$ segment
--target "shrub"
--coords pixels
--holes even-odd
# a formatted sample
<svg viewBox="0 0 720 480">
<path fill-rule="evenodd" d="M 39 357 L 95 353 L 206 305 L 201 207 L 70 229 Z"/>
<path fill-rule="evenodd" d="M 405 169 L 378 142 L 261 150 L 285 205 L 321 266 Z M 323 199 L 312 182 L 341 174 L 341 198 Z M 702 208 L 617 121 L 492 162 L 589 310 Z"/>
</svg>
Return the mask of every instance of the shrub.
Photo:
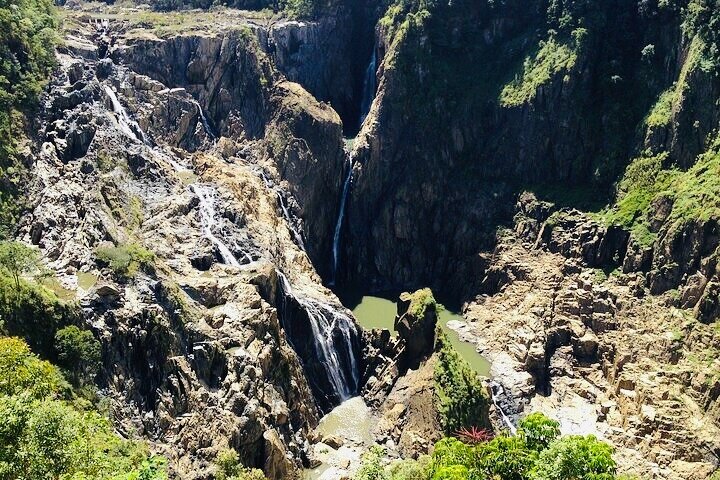
<svg viewBox="0 0 720 480">
<path fill-rule="evenodd" d="M 530 471 L 534 464 L 536 457 L 536 453 L 528 449 L 523 439 L 518 436 L 513 436 L 501 435 L 489 442 L 478 447 L 479 459 L 478 458 L 479 469 L 484 472 L 490 478 L 500 478 L 504 480 L 526 480 Z"/>
<path fill-rule="evenodd" d="M 139 268 L 149 272 L 154 262 L 154 254 L 140 245 L 135 243 L 110 247 L 97 247 L 96 252 L 97 258 L 102 262 L 108 264 L 114 273 L 122 277 L 131 277 L 135 275 Z"/>
<path fill-rule="evenodd" d="M 523 439 L 528 448 L 539 452 L 547 448 L 549 444 L 557 438 L 560 434 L 559 423 L 547 417 L 539 412 L 534 412 L 520 420 L 518 432 Z"/>
<path fill-rule="evenodd" d="M 215 476 L 216 480 L 266 480 L 265 476 L 261 470 L 248 468 L 242 465 L 240 461 L 239 456 L 234 449 L 226 449 L 219 452 L 215 461 L 217 469 Z"/>
<path fill-rule="evenodd" d="M 551 443 L 548 448 L 541 453 L 533 471 L 532 480 L 611 480 L 615 479 L 616 464 L 612 457 L 613 450 L 611 446 L 598 440 L 593 435 L 583 436 L 574 435 L 559 438 Z"/>
<path fill-rule="evenodd" d="M 24 167 L 17 157 L 16 147 L 18 139 L 23 137 L 22 133 L 25 122 L 25 112 L 35 107 L 38 95 L 55 61 L 54 52 L 54 45 L 56 37 L 57 19 L 52 0 L 17 0 L 12 2 L 0 2 L 0 185 L 0 225 L 6 227 L 13 225 L 20 210 L 18 199 L 21 190 L 20 186 L 27 178 Z"/>
<path fill-rule="evenodd" d="M 99 341 L 95 339 L 92 333 L 88 330 L 81 330 L 76 326 L 72 325 L 59 330 L 55 336 L 55 342 L 59 360 L 61 365 L 71 373 L 74 385 L 78 386 L 93 379 L 99 369 L 101 360 L 101 346 Z"/>
<path fill-rule="evenodd" d="M 21 279 L 19 289 L 10 277 L 0 274 L 0 317 L 4 322 L 4 329 L 11 335 L 24 337 L 27 342 L 33 350 L 45 358 L 53 359 L 55 354 L 54 338 L 57 330 L 70 324 L 77 324 L 80 320 L 79 308 L 74 304 L 68 304 L 61 301 L 49 290 L 38 284 L 27 282 Z"/>
<path fill-rule="evenodd" d="M 382 466 L 382 459 L 385 454 L 385 450 L 379 446 L 375 445 L 362 455 L 362 462 L 360 467 L 354 476 L 354 480 L 389 480 L 389 475 Z"/>
<path fill-rule="evenodd" d="M 472 444 L 476 444 L 486 442 L 491 440 L 494 436 L 491 430 L 487 429 L 479 429 L 473 426 L 469 428 L 461 428 L 455 432 L 455 436 L 460 440 L 465 443 Z"/>
<path fill-rule="evenodd" d="M 0 337 L 0 395 L 17 395 L 24 393 L 32 398 L 44 398 L 60 392 L 65 386 L 65 382 L 58 369 L 48 362 L 41 360 L 32 353 L 28 345 L 19 338 L 11 337 Z"/>
<path fill-rule="evenodd" d="M 430 467 L 430 456 L 424 455 L 415 460 L 400 460 L 392 463 L 387 469 L 389 476 L 389 480 L 428 480 L 430 477 L 429 465 Z"/>
<path fill-rule="evenodd" d="M 489 420 L 488 413 L 489 403 L 486 391 L 477 373 L 456 353 L 444 334 L 438 329 L 437 336 L 438 340 L 438 361 L 434 371 L 435 394 L 436 403 L 443 428 L 447 434 L 451 434 L 465 427 L 474 426 L 489 427 Z"/>
<path fill-rule="evenodd" d="M 68 479 L 77 480 L 89 479 L 166 480 L 162 458 L 148 456 L 147 448 L 144 444 L 123 440 L 115 434 L 109 420 L 94 411 L 84 411 L 59 398 L 70 391 L 56 367 L 32 354 L 27 344 L 18 338 L 2 337 L 0 341 L 0 416 L 3 420 L 0 424 L 0 480 Z"/>
<path fill-rule="evenodd" d="M 36 250 L 20 242 L 12 241 L 4 241 L 0 243 L 0 265 L 11 277 L 15 282 L 16 287 L 20 288 L 20 277 L 25 274 L 34 272 L 38 270 L 40 265 L 39 257 Z"/>
</svg>

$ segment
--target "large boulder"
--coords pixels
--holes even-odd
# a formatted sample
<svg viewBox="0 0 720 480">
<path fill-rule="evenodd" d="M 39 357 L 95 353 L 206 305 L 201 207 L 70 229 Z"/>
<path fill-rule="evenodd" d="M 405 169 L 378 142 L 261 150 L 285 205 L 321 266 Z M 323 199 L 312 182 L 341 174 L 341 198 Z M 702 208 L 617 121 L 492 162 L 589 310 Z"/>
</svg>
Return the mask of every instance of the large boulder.
<svg viewBox="0 0 720 480">
<path fill-rule="evenodd" d="M 435 341 L 435 332 L 437 321 L 437 304 L 430 289 L 425 288 L 412 293 L 405 292 L 401 294 L 394 326 L 403 344 L 403 352 L 399 363 L 402 371 L 410 368 L 417 368 L 421 361 L 426 358 L 434 351 Z"/>
</svg>

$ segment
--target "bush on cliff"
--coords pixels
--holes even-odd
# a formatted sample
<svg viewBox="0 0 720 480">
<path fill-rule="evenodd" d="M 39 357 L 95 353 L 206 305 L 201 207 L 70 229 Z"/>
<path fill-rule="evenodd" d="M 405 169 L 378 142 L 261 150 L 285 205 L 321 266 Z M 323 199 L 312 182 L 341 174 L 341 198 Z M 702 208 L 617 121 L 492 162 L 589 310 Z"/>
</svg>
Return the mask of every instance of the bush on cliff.
<svg viewBox="0 0 720 480">
<path fill-rule="evenodd" d="M 153 253 L 137 243 L 126 244 L 108 247 L 97 247 L 96 252 L 98 260 L 108 265 L 116 275 L 127 278 L 132 277 L 141 269 L 147 271 L 151 271 L 155 257 Z"/>
<path fill-rule="evenodd" d="M 383 468 L 383 450 L 376 446 L 366 454 L 355 480 L 453 480 L 482 479 L 505 480 L 612 480 L 621 478 L 616 476 L 611 446 L 591 436 L 559 436 L 558 423 L 539 413 L 534 413 L 520 421 L 517 436 L 500 435 L 493 439 L 477 444 L 466 444 L 454 437 L 446 437 L 436 443 L 431 458 L 423 457 L 417 461 L 401 460 Z M 373 472 L 371 477 L 366 472 Z"/>
<path fill-rule="evenodd" d="M 56 357 L 56 353 L 54 340 L 56 332 L 60 329 L 71 324 L 80 324 L 80 312 L 77 305 L 63 302 L 52 292 L 38 283 L 27 281 L 21 278 L 18 286 L 13 278 L 0 272 L 0 317 L 3 323 L 2 330 L 12 335 L 23 337 L 33 350 L 43 357 L 52 359 Z"/>
<path fill-rule="evenodd" d="M 47 478 L 81 480 L 166 480 L 162 458 L 150 456 L 144 444 L 122 439 L 115 434 L 110 421 L 95 411 L 79 409 L 71 400 L 71 391 L 57 368 L 33 355 L 25 341 L 12 337 L 0 337 L 0 417 L 3 421 L 0 425 L 0 480 L 33 480 Z"/>
<path fill-rule="evenodd" d="M 436 333 L 437 339 L 438 360 L 434 373 L 436 405 L 440 415 L 441 423 L 446 434 L 452 434 L 462 428 L 474 426 L 481 427 L 489 426 L 489 419 L 488 415 L 489 401 L 488 396 L 479 376 L 464 359 L 457 354 L 444 333 L 439 328 Z"/>
<path fill-rule="evenodd" d="M 26 120 L 26 113 L 36 106 L 37 98 L 54 63 L 54 43 L 58 24 L 52 0 L 0 0 L 0 226 L 9 227 L 13 225 L 19 212 L 17 197 L 20 192 L 20 185 L 23 180 L 24 167 L 18 159 L 17 150 L 18 139 L 22 138 Z"/>
<path fill-rule="evenodd" d="M 238 453 L 233 449 L 226 449 L 219 452 L 215 461 L 216 467 L 216 471 L 215 476 L 216 480 L 266 480 L 265 476 L 261 470 L 245 467 L 240 461 Z"/>
</svg>

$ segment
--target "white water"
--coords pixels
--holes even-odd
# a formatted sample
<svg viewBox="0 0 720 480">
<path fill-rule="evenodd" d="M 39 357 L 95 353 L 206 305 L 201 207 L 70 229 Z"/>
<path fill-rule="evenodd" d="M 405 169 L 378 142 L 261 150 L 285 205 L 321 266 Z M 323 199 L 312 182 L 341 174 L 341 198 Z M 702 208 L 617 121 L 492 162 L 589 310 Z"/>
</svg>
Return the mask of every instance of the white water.
<svg viewBox="0 0 720 480">
<path fill-rule="evenodd" d="M 510 419 L 503 410 L 500 406 L 498 400 L 498 396 L 504 392 L 504 389 L 502 385 L 495 381 L 490 382 L 491 397 L 492 401 L 495 407 L 500 414 L 503 421 L 512 435 L 516 435 L 517 430 Z"/>
<path fill-rule="evenodd" d="M 260 177 L 261 177 L 266 187 L 270 190 L 276 193 L 283 215 L 286 221 L 287 225 L 293 236 L 297 245 L 303 250 L 306 250 L 301 231 L 295 225 L 295 219 L 288 208 L 281 190 L 280 188 L 276 188 L 266 175 L 262 169 L 258 169 Z"/>
<path fill-rule="evenodd" d="M 376 74 L 377 64 L 376 49 L 373 47 L 372 55 L 366 70 L 363 85 L 359 123 L 361 127 L 368 114 L 375 96 L 376 86 Z"/>
<path fill-rule="evenodd" d="M 350 189 L 352 177 L 353 167 L 351 162 L 349 162 L 348 171 L 343 187 L 343 188 L 338 217 L 334 231 L 333 242 L 333 260 L 332 277 L 330 282 L 331 286 L 335 283 L 339 261 L 339 253 L 342 227 L 344 219 L 347 199 Z"/>
<path fill-rule="evenodd" d="M 285 294 L 293 297 L 307 313 L 310 323 L 315 349 L 333 387 L 333 391 L 342 401 L 349 398 L 359 383 L 359 371 L 351 343 L 351 332 L 356 333 L 354 324 L 348 316 L 335 310 L 333 306 L 315 299 L 295 296 L 287 278 L 282 272 L 277 271 Z M 333 337 L 333 332 L 339 329 L 345 343 L 344 348 L 348 354 L 352 375 L 352 386 L 346 375 L 338 355 L 338 348 Z"/>
<path fill-rule="evenodd" d="M 332 253 L 333 257 L 332 276 L 329 285 L 335 285 L 339 262 L 341 234 L 344 219 L 347 200 L 350 190 L 352 180 L 353 168 L 353 163 L 350 159 L 348 167 L 348 172 L 343 185 L 342 195 L 340 203 L 340 207 L 334 231 Z M 359 126 L 361 127 L 368 114 L 375 96 L 376 86 L 376 76 L 377 62 L 376 49 L 373 48 L 371 58 L 365 72 L 365 77 L 363 83 L 363 89 L 360 108 Z"/>
<path fill-rule="evenodd" d="M 113 109 L 117 116 L 118 125 L 123 133 L 135 141 L 140 141 L 147 144 L 145 136 L 142 130 L 139 126 L 136 121 L 132 120 L 125 109 L 120 103 L 114 91 L 109 86 L 105 85 L 104 89 L 111 101 Z"/>
<path fill-rule="evenodd" d="M 197 100 L 191 98 L 191 101 L 198 109 L 201 122 L 206 133 L 212 139 L 216 139 L 216 135 L 213 132 L 206 116 L 203 109 Z"/>
<path fill-rule="evenodd" d="M 284 218 L 285 218 L 289 228 L 297 244 L 302 250 L 306 250 L 302 236 L 295 226 L 289 210 L 281 193 L 278 190 L 276 193 L 280 203 Z"/>
<path fill-rule="evenodd" d="M 218 223 L 216 215 L 215 206 L 217 199 L 217 191 L 210 185 L 193 184 L 191 187 L 200 200 L 200 210 L 201 224 L 203 233 L 218 249 L 225 264 L 236 267 L 240 267 L 240 264 L 234 255 L 224 242 L 222 242 L 212 231 L 217 227 Z"/>
</svg>

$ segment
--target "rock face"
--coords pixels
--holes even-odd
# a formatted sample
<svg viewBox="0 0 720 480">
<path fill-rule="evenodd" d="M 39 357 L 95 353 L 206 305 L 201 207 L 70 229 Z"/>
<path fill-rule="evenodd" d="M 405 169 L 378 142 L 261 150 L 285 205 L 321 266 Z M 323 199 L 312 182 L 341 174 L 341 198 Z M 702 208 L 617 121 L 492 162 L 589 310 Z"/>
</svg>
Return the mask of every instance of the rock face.
<svg viewBox="0 0 720 480">
<path fill-rule="evenodd" d="M 510 2 L 499 5 L 480 3 L 436 7 L 426 22 L 398 14 L 378 30 L 379 52 L 384 55 L 377 72 L 379 87 L 373 107 L 354 148 L 355 171 L 348 211 L 347 259 L 343 269 L 354 282 L 369 282 L 378 290 L 426 285 L 460 302 L 469 291 L 463 287 L 466 279 L 481 276 L 486 266 L 477 254 L 494 248 L 496 227 L 511 223 L 514 199 L 526 186 L 563 194 L 562 202 L 579 207 L 582 202 L 565 188 L 570 184 L 581 192 L 608 191 L 626 164 L 646 149 L 670 151 L 671 163 L 687 168 L 712 140 L 708 133 L 717 125 L 718 108 L 700 104 L 697 98 L 716 98 L 716 79 L 686 63 L 691 45 L 680 34 L 680 14 L 640 9 L 634 3 L 617 7 L 587 5 L 588 11 L 574 12 L 583 31 L 565 31 L 541 2 Z M 682 229 L 662 227 L 652 256 L 640 251 L 629 261 L 656 271 L 653 293 L 677 287 L 684 274 L 691 275 L 714 244 L 714 220 Z M 669 88 L 686 71 L 689 94 L 678 102 L 666 127 L 647 127 L 644 118 L 662 91 Z M 556 66 L 541 62 L 551 51 L 566 60 Z M 652 45 L 654 54 L 642 63 L 636 58 L 646 45 Z M 555 34 L 539 40 L 537 32 L 550 28 Z M 634 132 L 647 129 L 647 139 L 639 142 Z M 543 81 L 535 75 L 543 68 L 550 73 Z M 607 240 L 622 243 L 622 237 Z"/>
<path fill-rule="evenodd" d="M 262 33 L 242 24 L 216 35 L 176 34 L 162 40 L 152 35 L 134 36 L 119 22 L 81 22 L 58 55 L 60 67 L 53 78 L 41 112 L 30 199 L 33 206 L 19 226 L 22 239 L 37 245 L 62 286 L 76 292 L 85 321 L 103 344 L 103 368 L 98 380 L 104 395 L 111 399 L 114 422 L 124 435 L 148 438 L 154 450 L 168 457 L 173 477 L 192 479 L 211 478 L 215 454 L 227 445 L 237 450 L 244 465 L 262 468 L 270 479 L 293 478 L 308 459 L 306 434 L 316 425 L 319 414 L 359 387 L 354 356 L 359 348 L 357 329 L 332 294 L 321 286 L 310 257 L 328 252 L 335 214 L 324 198 L 338 196 L 344 159 L 340 120 L 331 108 L 318 102 L 298 85 L 286 81 L 255 42 Z M 152 262 L 132 275 L 115 271 L 96 259 L 95 249 L 100 245 L 151 252 Z M 319 367 L 322 350 L 313 337 L 329 337 L 346 350 L 336 366 L 345 373 L 340 385 L 348 391 L 329 391 L 335 371 Z M 304 330 L 320 304 L 329 320 L 317 326 L 317 333 Z"/>
<path fill-rule="evenodd" d="M 337 206 L 328 207 L 327 199 L 339 197 L 346 158 L 342 138 L 342 123 L 339 117 L 329 106 L 319 103 L 300 85 L 285 81 L 263 49 L 269 33 L 258 26 L 246 25 L 225 33 L 214 35 L 179 35 L 166 39 L 140 37 L 119 40 L 111 53 L 112 57 L 129 66 L 131 70 L 171 88 L 166 94 L 172 97 L 190 98 L 190 111 L 195 111 L 195 121 L 189 125 L 194 131 L 201 127 L 203 113 L 213 134 L 244 141 L 266 140 L 259 148 L 240 152 L 243 156 L 254 155 L 281 181 L 287 182 L 286 188 L 293 198 L 286 208 L 289 213 L 302 219 L 305 246 L 314 263 L 322 267 L 328 263 Z M 157 117 L 163 119 L 173 112 L 139 121 L 153 133 Z M 179 125 L 159 125 L 161 132 L 188 131 Z M 181 140 L 185 136 L 175 133 L 177 146 L 192 147 Z M 276 47 L 276 56 L 285 51 Z M 282 29 L 276 25 L 272 31 Z"/>
<path fill-rule="evenodd" d="M 631 255 L 616 235 L 577 210 L 552 215 L 530 193 L 520 196 L 514 231 L 502 237 L 490 260 L 492 266 L 480 284 L 485 292 L 466 304 L 464 338 L 473 338 L 492 365 L 492 375 L 503 383 L 522 413 L 539 410 L 559 420 L 564 433 L 600 435 L 614 445 L 621 470 L 648 478 L 708 478 L 716 463 L 706 452 L 717 449 L 720 433 L 714 414 L 718 400 L 713 382 L 703 381 L 714 367 L 697 363 L 697 352 L 715 351 L 712 328 L 692 319 L 691 310 L 679 310 L 682 297 L 650 295 L 646 273 L 622 273 L 623 253 Z M 608 258 L 615 267 L 609 275 L 598 267 L 598 258 Z M 702 278 L 689 283 L 687 298 L 697 297 Z M 680 390 L 684 401 L 677 401 Z"/>
</svg>

